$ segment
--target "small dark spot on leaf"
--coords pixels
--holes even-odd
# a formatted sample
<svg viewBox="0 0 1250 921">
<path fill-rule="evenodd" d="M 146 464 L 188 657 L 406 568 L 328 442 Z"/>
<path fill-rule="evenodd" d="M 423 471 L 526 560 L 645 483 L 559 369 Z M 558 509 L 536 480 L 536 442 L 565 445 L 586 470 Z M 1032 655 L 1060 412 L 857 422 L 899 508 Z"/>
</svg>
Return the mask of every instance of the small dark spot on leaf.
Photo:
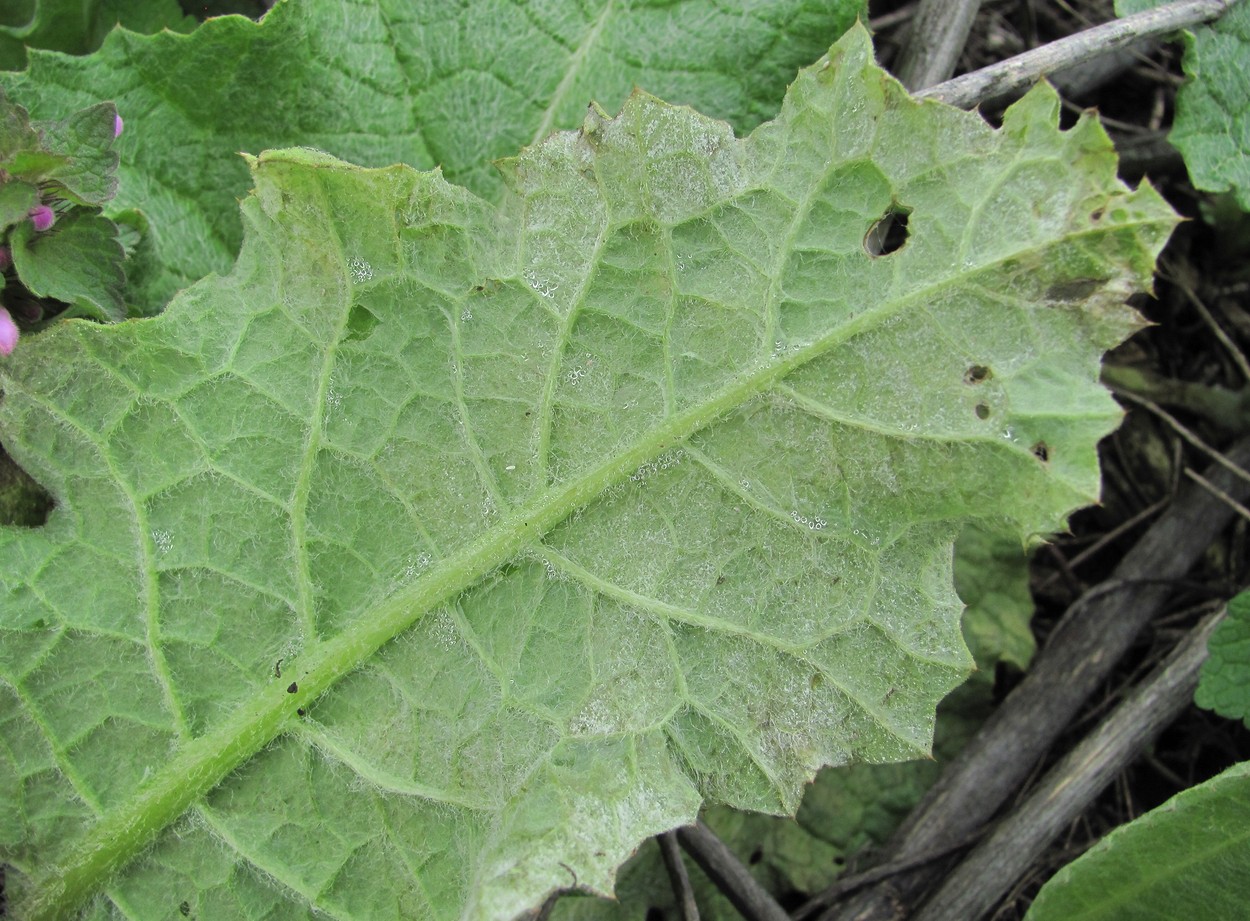
<svg viewBox="0 0 1250 921">
<path fill-rule="evenodd" d="M 748 859 L 749 864 L 754 865 L 758 864 L 763 858 L 763 852 L 761 848 L 756 848 L 750 855 Z"/>
<path fill-rule="evenodd" d="M 723 575 L 719 575 L 716 580 L 716 585 L 723 585 L 726 581 L 726 577 Z"/>
<path fill-rule="evenodd" d="M 297 708 L 297 715 L 301 717 L 306 716 L 306 710 L 303 708 Z"/>
<path fill-rule="evenodd" d="M 908 239 L 908 221 L 911 209 L 894 204 L 873 225 L 865 236 L 863 245 L 867 254 L 873 258 L 891 254 L 902 248 Z"/>
<path fill-rule="evenodd" d="M 526 411 L 524 414 L 525 417 L 528 418 L 532 416 L 532 411 Z"/>
<path fill-rule="evenodd" d="M 991 414 L 991 407 L 986 403 L 977 403 L 974 409 L 976 416 L 982 420 L 988 419 Z"/>
<path fill-rule="evenodd" d="M 824 681 L 823 675 L 818 672 L 812 674 L 810 681 L 810 686 L 813 690 L 818 689 L 823 685 Z"/>
<path fill-rule="evenodd" d="M 1104 213 L 1103 209 L 1100 208 L 1093 211 L 1090 215 L 1090 220 L 1094 222 L 1100 221 Z"/>
<path fill-rule="evenodd" d="M 1086 278 L 1053 284 L 1045 292 L 1045 298 L 1052 301 L 1071 302 L 1081 301 L 1088 297 L 1105 283 L 1106 279 L 1098 279 Z"/>
<path fill-rule="evenodd" d="M 654 907 L 649 907 L 645 915 L 645 921 L 666 921 L 666 917 L 665 913 L 662 909 L 652 906 Z"/>
<path fill-rule="evenodd" d="M 190 912 L 190 904 L 186 901 L 182 901 L 179 906 L 179 912 L 184 916 L 189 916 Z"/>
<path fill-rule="evenodd" d="M 972 365 L 966 371 L 964 377 L 964 382 L 971 385 L 979 384 L 989 379 L 992 375 L 991 369 L 985 366 L 977 365 Z"/>
<path fill-rule="evenodd" d="M 276 661 L 274 669 L 275 677 L 280 678 L 281 676 L 281 667 L 280 669 L 282 659 L 281 658 Z"/>
<path fill-rule="evenodd" d="M 296 682 L 293 682 L 288 686 L 287 691 L 288 693 L 293 694 L 298 691 L 298 686 Z"/>
<path fill-rule="evenodd" d="M 1044 463 L 1049 462 L 1049 451 L 1048 447 L 1044 441 L 1038 441 L 1031 449 L 1034 456 Z"/>
</svg>

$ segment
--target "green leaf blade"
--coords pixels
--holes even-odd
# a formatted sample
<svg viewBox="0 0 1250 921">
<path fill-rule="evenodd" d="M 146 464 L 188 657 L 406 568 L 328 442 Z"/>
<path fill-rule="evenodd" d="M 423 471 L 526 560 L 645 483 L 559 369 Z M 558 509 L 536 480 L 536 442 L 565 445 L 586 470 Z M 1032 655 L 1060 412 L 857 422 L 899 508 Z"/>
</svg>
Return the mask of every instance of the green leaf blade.
<svg viewBox="0 0 1250 921">
<path fill-rule="evenodd" d="M 1170 919 L 1186 915 L 1199 920 L 1236 917 L 1244 909 L 1244 895 L 1250 885 L 1250 765 L 1241 762 L 1206 782 L 1178 794 L 1162 806 L 1117 829 L 1075 861 L 1064 868 L 1042 888 L 1027 915 L 1028 921 L 1111 921 L 1115 919 Z"/>
<path fill-rule="evenodd" d="M 950 567 L 952 539 L 966 519 L 994 516 L 1025 534 L 1048 530 L 1096 490 L 1095 442 L 1120 416 L 1097 382 L 1099 354 L 1137 324 L 1122 299 L 1141 285 L 1175 218 L 1149 188 L 1125 190 L 1089 125 L 1058 133 L 1054 93 L 1036 90 L 996 134 L 976 116 L 914 102 L 872 65 L 868 36 L 858 29 L 798 80 L 781 117 L 740 142 L 720 123 L 637 94 L 615 120 L 592 111 L 583 128 L 528 150 L 510 167 L 516 193 L 499 210 L 427 172 L 358 169 L 312 151 L 276 151 L 251 161 L 256 189 L 242 207 L 248 235 L 233 274 L 194 285 L 157 318 L 106 328 L 60 323 L 3 370 L 5 443 L 58 497 L 46 529 L 0 532 L 0 574 L 14 601 L 2 614 L 6 719 L 38 726 L 48 758 L 3 765 L 23 801 L 65 798 L 92 818 L 57 851 L 48 824 L 7 826 L 16 896 L 33 917 L 68 912 L 124 865 L 96 900 L 147 915 L 181 903 L 221 917 L 315 906 L 344 917 L 515 916 L 561 885 L 608 891 L 615 868 L 644 836 L 691 819 L 703 799 L 774 812 L 790 811 L 819 765 L 914 758 L 929 751 L 935 703 L 968 673 Z M 907 246 L 873 258 L 862 239 L 894 200 L 913 210 Z M 905 159 L 898 139 L 935 136 L 942 147 Z M 1019 225 L 1009 240 L 980 228 L 1007 209 Z M 1068 163 L 1062 186 L 1014 181 Z M 90 701 L 64 694 L 91 661 Z M 855 119 L 880 126 L 857 139 L 842 128 Z"/>
<path fill-rule="evenodd" d="M 452 8 L 440 1 L 306 0 L 277 4 L 259 24 L 234 15 L 211 19 L 189 35 L 113 33 L 96 54 L 82 58 L 33 51 L 27 72 L 0 77 L 40 118 L 57 118 L 105 99 L 113 99 L 129 125 L 119 143 L 121 184 L 116 209 L 142 208 L 152 224 L 159 265 L 153 274 L 133 279 L 128 299 L 153 313 L 177 290 L 212 272 L 227 272 L 242 240 L 235 204 L 248 190 L 248 172 L 237 153 L 298 145 L 314 146 L 357 164 L 381 167 L 398 161 L 426 169 L 441 167 L 448 178 L 493 201 L 504 191 L 492 162 L 561 129 L 576 128 L 592 100 L 615 112 L 635 86 L 731 122 L 745 132 L 772 115 L 795 71 L 823 53 L 866 9 L 862 0 L 789 0 L 728 8 L 709 0 L 659 6 L 605 1 L 554 4 L 537 11 L 523 4 L 471 3 Z M 232 62 L 233 81 L 218 81 L 222 60 Z M 230 86 L 250 87 L 242 99 Z M 473 38 L 448 42 L 448 34 Z"/>
<path fill-rule="evenodd" d="M 1216 629 L 1208 643 L 1210 657 L 1203 663 L 1195 696 L 1195 704 L 1230 719 L 1239 719 L 1250 725 L 1250 619 L 1250 594 L 1242 593 L 1229 601 L 1226 618 Z"/>
<path fill-rule="evenodd" d="M 38 234 L 28 220 L 17 226 L 10 237 L 14 264 L 24 284 L 37 296 L 56 298 L 70 305 L 70 315 L 116 321 L 125 318 L 125 307 L 121 294 L 125 276 L 122 264 L 124 255 L 114 223 L 94 210 L 75 209 L 60 218 L 50 231 Z"/>
</svg>

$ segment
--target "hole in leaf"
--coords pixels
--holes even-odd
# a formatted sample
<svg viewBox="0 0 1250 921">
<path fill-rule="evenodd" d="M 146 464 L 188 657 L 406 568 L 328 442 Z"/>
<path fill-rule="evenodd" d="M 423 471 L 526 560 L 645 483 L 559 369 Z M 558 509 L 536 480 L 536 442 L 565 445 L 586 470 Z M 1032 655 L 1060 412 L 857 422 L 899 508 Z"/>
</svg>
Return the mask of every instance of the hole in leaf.
<svg viewBox="0 0 1250 921">
<path fill-rule="evenodd" d="M 301 717 L 305 716 L 306 712 L 305 708 L 297 708 L 297 715 Z"/>
<path fill-rule="evenodd" d="M 0 525 L 35 528 L 44 525 L 54 506 L 53 498 L 12 459 L 0 445 Z"/>
<path fill-rule="evenodd" d="M 1044 441 L 1038 441 L 1031 449 L 1034 456 L 1044 463 L 1048 462 L 1049 458 L 1049 451 L 1048 447 Z"/>
<path fill-rule="evenodd" d="M 1090 220 L 1094 222 L 1100 221 L 1104 213 L 1103 209 L 1100 208 L 1093 211 L 1090 215 Z"/>
<path fill-rule="evenodd" d="M 758 864 L 763 858 L 763 850 L 757 847 L 750 855 L 748 860 L 749 864 L 754 865 Z"/>
<path fill-rule="evenodd" d="M 666 921 L 666 916 L 663 910 L 656 907 L 649 907 L 645 916 L 645 921 Z"/>
<path fill-rule="evenodd" d="M 362 340 L 368 338 L 380 321 L 378 317 L 361 304 L 354 304 L 350 310 L 347 322 L 347 330 L 343 341 Z"/>
<path fill-rule="evenodd" d="M 291 694 L 297 693 L 298 689 L 298 686 L 296 682 L 292 682 L 287 688 L 287 692 Z"/>
<path fill-rule="evenodd" d="M 988 419 L 991 414 L 991 407 L 986 403 L 977 403 L 974 410 L 977 417 L 982 420 Z"/>
<path fill-rule="evenodd" d="M 186 901 L 182 901 L 179 906 L 179 912 L 184 916 L 189 916 L 190 912 L 190 904 Z"/>
<path fill-rule="evenodd" d="M 966 371 L 964 377 L 964 382 L 971 385 L 979 384 L 989 379 L 992 375 L 991 369 L 985 366 L 977 365 L 972 365 Z"/>
<path fill-rule="evenodd" d="M 908 238 L 908 221 L 911 210 L 898 205 L 892 205 L 870 229 L 864 239 L 864 249 L 869 256 L 878 257 L 891 254 L 902 248 Z"/>
</svg>

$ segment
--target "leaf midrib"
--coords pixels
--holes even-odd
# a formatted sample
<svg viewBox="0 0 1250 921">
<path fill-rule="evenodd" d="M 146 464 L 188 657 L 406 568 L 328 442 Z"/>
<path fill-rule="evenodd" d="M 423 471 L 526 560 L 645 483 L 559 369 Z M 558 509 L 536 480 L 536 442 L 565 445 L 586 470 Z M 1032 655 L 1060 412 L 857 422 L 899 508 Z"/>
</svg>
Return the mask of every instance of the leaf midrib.
<svg viewBox="0 0 1250 921">
<path fill-rule="evenodd" d="M 543 116 L 531 140 L 531 146 L 537 144 L 551 134 L 558 111 L 579 75 L 590 51 L 596 43 L 615 6 L 615 0 L 606 0 L 604 7 L 571 56 L 564 75 L 552 94 L 549 103 L 543 111 Z"/>
</svg>

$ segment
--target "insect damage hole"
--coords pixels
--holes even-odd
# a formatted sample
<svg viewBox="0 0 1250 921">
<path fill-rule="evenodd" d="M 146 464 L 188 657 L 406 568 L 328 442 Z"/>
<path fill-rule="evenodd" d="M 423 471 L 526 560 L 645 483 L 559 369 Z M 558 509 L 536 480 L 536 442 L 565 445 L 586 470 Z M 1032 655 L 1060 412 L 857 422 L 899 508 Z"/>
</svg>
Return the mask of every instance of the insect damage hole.
<svg viewBox="0 0 1250 921">
<path fill-rule="evenodd" d="M 863 245 L 866 253 L 874 258 L 892 254 L 904 246 L 909 236 L 908 225 L 911 209 L 894 203 L 874 224 L 865 236 Z"/>
<path fill-rule="evenodd" d="M 1031 451 L 1036 458 L 1043 463 L 1049 462 L 1049 449 L 1047 445 L 1044 441 L 1039 441 L 1032 446 Z"/>
<path fill-rule="evenodd" d="M 964 375 L 964 383 L 971 385 L 981 384 L 992 377 L 992 372 L 990 368 L 980 365 L 972 365 L 966 371 Z"/>
</svg>

